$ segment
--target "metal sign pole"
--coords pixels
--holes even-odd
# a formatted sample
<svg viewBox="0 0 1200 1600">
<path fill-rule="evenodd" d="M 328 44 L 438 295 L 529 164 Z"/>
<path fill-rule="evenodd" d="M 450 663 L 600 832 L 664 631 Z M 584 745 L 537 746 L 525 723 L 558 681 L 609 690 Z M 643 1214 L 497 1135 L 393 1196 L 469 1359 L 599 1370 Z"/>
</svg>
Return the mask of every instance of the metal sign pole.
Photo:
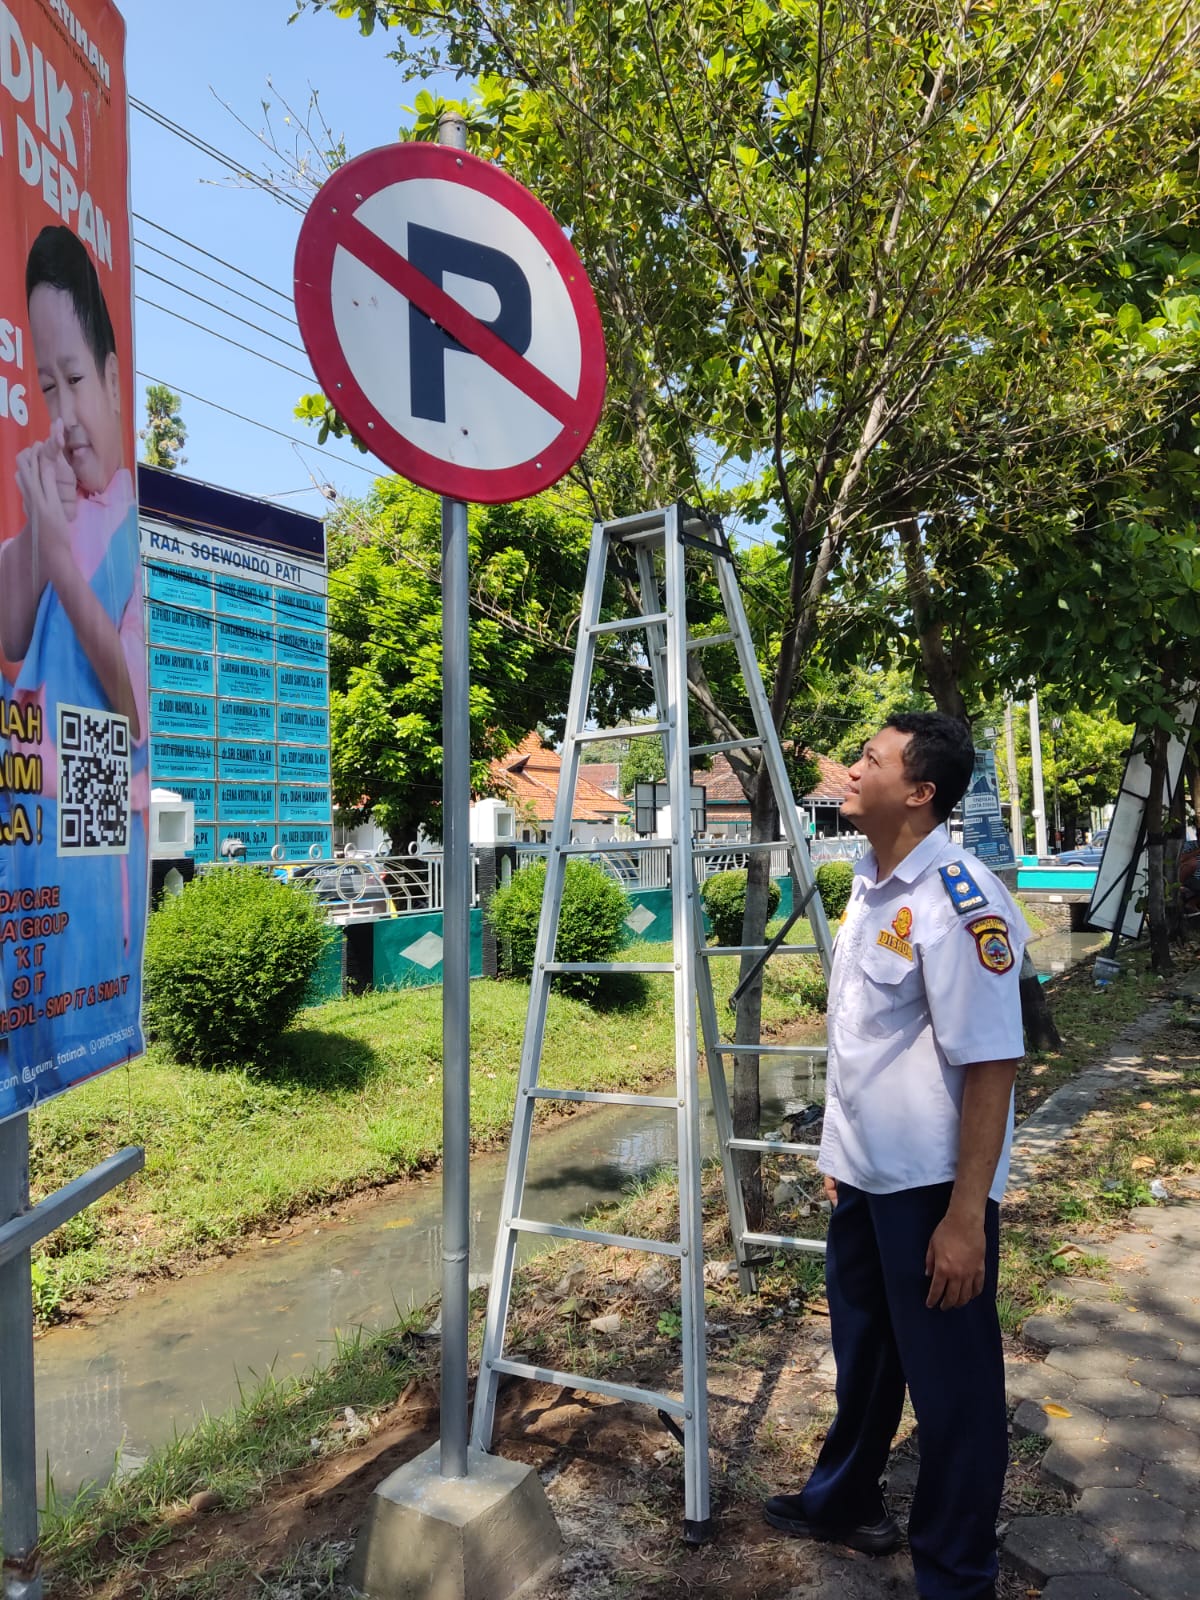
<svg viewBox="0 0 1200 1600">
<path fill-rule="evenodd" d="M 42 1600 L 43 1589 L 38 1552 L 37 1469 L 34 1400 L 34 1349 L 30 1254 L 28 1248 L 15 1253 L 0 1269 L 0 1445 L 4 1600 Z M 0 1122 L 0 1225 L 24 1215 L 29 1204 L 29 1163 L 28 1114 Z"/>
<path fill-rule="evenodd" d="M 462 501 L 442 498 L 444 939 L 443 944 L 443 1272 L 441 1333 L 440 1471 L 444 1478 L 464 1478 L 468 1472 L 467 1339 L 469 1288 L 469 1053 L 470 1017 L 469 932 L 471 873 L 469 830 L 470 784 L 468 560 L 467 507 Z M 438 142 L 462 150 L 466 148 L 466 123 L 459 114 L 442 117 Z"/>
</svg>

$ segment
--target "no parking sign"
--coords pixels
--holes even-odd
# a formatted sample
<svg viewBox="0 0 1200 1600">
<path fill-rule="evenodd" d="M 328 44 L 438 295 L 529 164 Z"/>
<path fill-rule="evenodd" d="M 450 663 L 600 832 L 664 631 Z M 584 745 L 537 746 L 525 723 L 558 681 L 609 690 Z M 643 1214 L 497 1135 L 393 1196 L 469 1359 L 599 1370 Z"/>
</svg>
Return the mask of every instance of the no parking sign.
<svg viewBox="0 0 1200 1600">
<path fill-rule="evenodd" d="M 304 219 L 295 256 L 295 298 L 301 333 L 326 396 L 362 441 L 398 473 L 431 490 L 465 501 L 500 503 L 532 496 L 560 478 L 581 455 L 598 422 L 605 391 L 605 350 L 599 314 L 583 266 L 558 223 L 540 202 L 502 170 L 450 146 L 410 143 L 375 149 L 347 163 L 325 184 Z"/>
</svg>

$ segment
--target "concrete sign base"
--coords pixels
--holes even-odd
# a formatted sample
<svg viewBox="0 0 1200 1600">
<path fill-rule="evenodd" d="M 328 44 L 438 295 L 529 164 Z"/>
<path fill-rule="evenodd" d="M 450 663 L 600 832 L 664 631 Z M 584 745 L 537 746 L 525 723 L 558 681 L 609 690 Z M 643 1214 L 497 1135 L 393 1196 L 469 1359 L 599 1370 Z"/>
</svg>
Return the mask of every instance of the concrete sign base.
<svg viewBox="0 0 1200 1600">
<path fill-rule="evenodd" d="M 436 1445 L 389 1475 L 375 1490 L 349 1573 L 352 1584 L 373 1600 L 507 1600 L 532 1580 L 547 1576 L 560 1557 L 562 1540 L 535 1468 L 474 1450 L 469 1452 L 468 1477 L 453 1479 L 440 1476 L 440 1448 Z"/>
</svg>

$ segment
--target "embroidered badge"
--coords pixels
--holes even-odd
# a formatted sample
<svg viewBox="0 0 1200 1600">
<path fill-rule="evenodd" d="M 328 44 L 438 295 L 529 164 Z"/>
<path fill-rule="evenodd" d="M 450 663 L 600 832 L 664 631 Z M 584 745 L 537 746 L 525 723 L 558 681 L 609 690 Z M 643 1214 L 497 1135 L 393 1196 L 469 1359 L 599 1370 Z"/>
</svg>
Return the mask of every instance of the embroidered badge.
<svg viewBox="0 0 1200 1600">
<path fill-rule="evenodd" d="M 981 964 L 989 971 L 999 974 L 1007 973 L 1014 966 L 1014 954 L 1006 922 L 998 916 L 984 916 L 966 925 L 974 939 Z"/>
<path fill-rule="evenodd" d="M 909 942 L 884 928 L 878 933 L 877 944 L 898 954 L 910 962 L 914 960 L 913 946 Z"/>
<path fill-rule="evenodd" d="M 913 919 L 911 909 L 907 906 L 903 906 L 899 910 L 892 923 L 892 928 L 901 940 L 907 940 L 912 928 Z"/>
<path fill-rule="evenodd" d="M 977 886 L 962 863 L 952 863 L 938 869 L 944 888 L 958 914 L 962 915 L 986 905 L 988 899 Z"/>
</svg>

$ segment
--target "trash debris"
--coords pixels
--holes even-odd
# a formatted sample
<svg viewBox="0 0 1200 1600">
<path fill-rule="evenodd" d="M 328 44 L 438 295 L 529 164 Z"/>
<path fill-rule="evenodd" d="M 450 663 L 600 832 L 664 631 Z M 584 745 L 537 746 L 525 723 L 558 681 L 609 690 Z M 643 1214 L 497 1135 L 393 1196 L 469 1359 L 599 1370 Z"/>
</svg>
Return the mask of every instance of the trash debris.
<svg viewBox="0 0 1200 1600">
<path fill-rule="evenodd" d="M 773 1193 L 773 1204 L 777 1209 L 789 1205 L 797 1199 L 801 1192 L 797 1185 L 785 1179 L 776 1184 Z"/>
<path fill-rule="evenodd" d="M 706 1263 L 703 1274 L 705 1282 L 711 1284 L 725 1281 L 734 1275 L 736 1271 L 735 1263 L 724 1261 L 714 1261 Z"/>
<path fill-rule="evenodd" d="M 1160 1179 L 1155 1178 L 1149 1185 L 1150 1193 L 1154 1199 L 1162 1201 L 1170 1198 L 1170 1192 L 1164 1182 Z"/>
<path fill-rule="evenodd" d="M 622 1316 L 617 1313 L 611 1313 L 593 1318 L 588 1325 L 591 1329 L 600 1333 L 613 1334 L 619 1331 L 622 1325 Z"/>
</svg>

